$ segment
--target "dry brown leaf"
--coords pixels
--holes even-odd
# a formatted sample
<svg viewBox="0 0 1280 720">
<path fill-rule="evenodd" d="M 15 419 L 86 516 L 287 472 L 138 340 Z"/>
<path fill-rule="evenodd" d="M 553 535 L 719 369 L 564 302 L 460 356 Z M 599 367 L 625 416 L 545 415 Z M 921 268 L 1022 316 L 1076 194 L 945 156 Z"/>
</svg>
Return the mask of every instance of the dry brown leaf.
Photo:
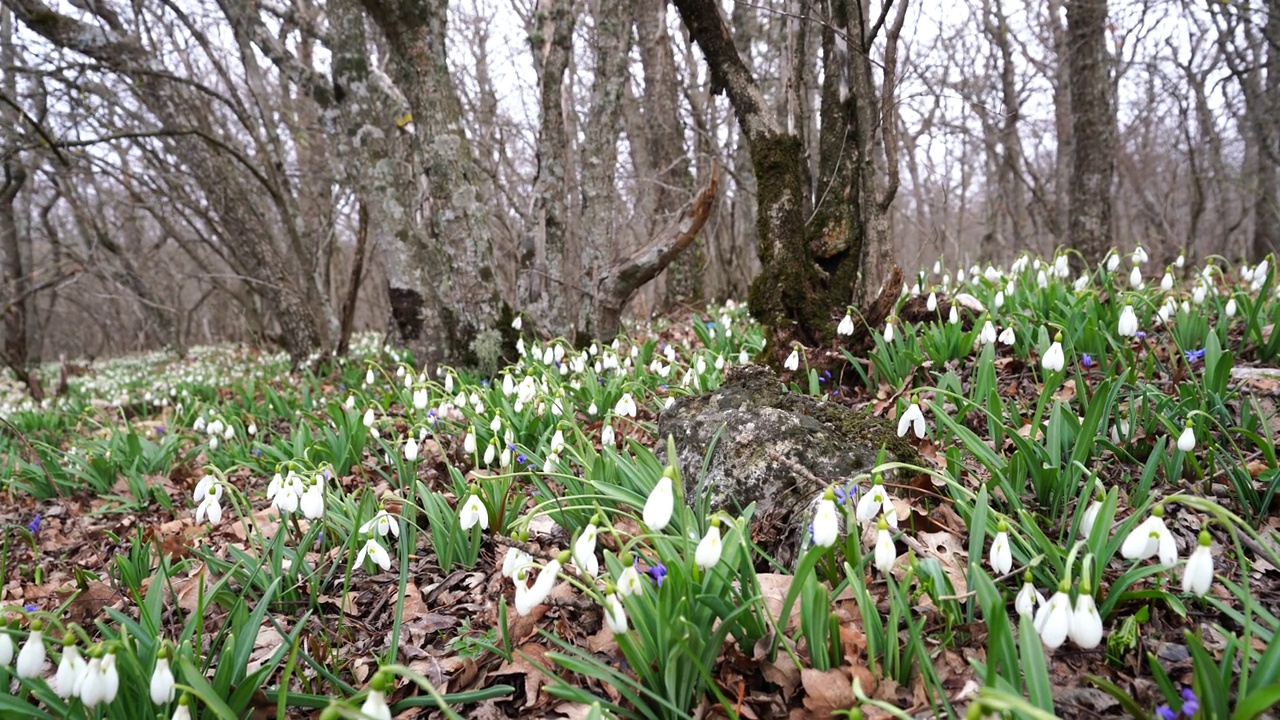
<svg viewBox="0 0 1280 720">
<path fill-rule="evenodd" d="M 851 678 L 840 668 L 823 671 L 807 668 L 801 671 L 801 683 L 805 692 L 804 706 L 812 713 L 811 717 L 820 718 L 834 717 L 834 711 L 850 709 L 856 703 L 852 690 Z"/>
<path fill-rule="evenodd" d="M 794 576 L 772 573 L 762 573 L 757 575 L 762 597 L 771 616 L 776 618 L 780 616 L 786 596 L 793 580 Z M 800 602 L 795 602 L 792 607 L 790 616 L 786 621 L 784 631 L 789 634 L 791 630 L 799 626 L 800 614 Z"/>
<path fill-rule="evenodd" d="M 522 677 L 524 681 L 525 693 L 525 707 L 531 707 L 539 698 L 539 692 L 546 679 L 545 673 L 540 666 L 545 667 L 550 663 L 546 658 L 546 648 L 536 643 L 526 643 L 518 648 L 510 662 L 504 662 L 500 668 L 489 675 L 498 676 L 509 675 Z"/>
</svg>

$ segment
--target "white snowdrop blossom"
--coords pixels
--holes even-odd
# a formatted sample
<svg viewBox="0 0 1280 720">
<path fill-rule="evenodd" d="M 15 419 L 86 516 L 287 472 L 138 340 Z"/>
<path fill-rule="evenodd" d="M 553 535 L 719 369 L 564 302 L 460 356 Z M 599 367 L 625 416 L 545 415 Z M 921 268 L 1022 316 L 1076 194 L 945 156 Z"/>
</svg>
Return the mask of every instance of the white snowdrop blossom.
<svg viewBox="0 0 1280 720">
<path fill-rule="evenodd" d="M 1196 442 L 1195 434 L 1192 426 L 1188 424 L 1180 435 L 1177 441 L 1177 445 L 1178 449 L 1185 453 L 1194 450 Z"/>
<path fill-rule="evenodd" d="M 1010 572 L 1012 568 L 1012 558 L 1007 525 L 1003 520 L 998 524 L 998 531 L 991 545 L 989 561 L 996 575 L 1004 575 Z"/>
<path fill-rule="evenodd" d="M 610 422 L 605 422 L 601 431 L 601 445 L 607 447 L 615 447 L 616 443 L 615 432 Z"/>
<path fill-rule="evenodd" d="M 1118 323 L 1118 332 L 1121 336 L 1130 337 L 1135 336 L 1139 327 L 1139 322 L 1132 305 L 1126 305 L 1122 311 Z"/>
<path fill-rule="evenodd" d="M 1226 316 L 1230 318 L 1236 315 L 1238 309 L 1236 299 L 1233 297 L 1226 302 L 1225 311 Z"/>
<path fill-rule="evenodd" d="M 957 306 L 953 303 L 950 308 L 948 319 L 948 323 L 953 325 L 959 323 L 959 316 Z"/>
<path fill-rule="evenodd" d="M 784 368 L 793 372 L 797 371 L 799 366 L 799 356 L 798 349 L 793 349 L 784 362 Z"/>
<path fill-rule="evenodd" d="M 1052 343 L 1042 358 L 1041 364 L 1045 370 L 1053 372 L 1061 372 L 1065 366 L 1065 357 L 1061 342 L 1060 335 Z"/>
<path fill-rule="evenodd" d="M 926 303 L 927 310 L 932 313 L 932 312 L 936 312 L 938 303 L 935 291 L 929 293 Z"/>
<path fill-rule="evenodd" d="M 605 596 L 604 605 L 603 604 L 606 623 L 612 632 L 616 634 L 622 634 L 628 631 L 628 623 L 626 614 L 622 603 L 616 592 L 610 592 Z"/>
<path fill-rule="evenodd" d="M 620 416 L 636 417 L 637 411 L 637 407 L 631 393 L 624 393 L 615 406 L 614 413 Z"/>
<path fill-rule="evenodd" d="M 1045 604 L 1045 599 L 1041 593 L 1036 590 L 1031 580 L 1030 571 L 1028 571 L 1025 576 L 1023 585 L 1015 599 L 1015 610 L 1021 616 L 1033 617 L 1035 613 L 1037 605 L 1041 605 Z"/>
<path fill-rule="evenodd" d="M 1107 257 L 1106 262 L 1106 267 L 1109 272 L 1115 272 L 1119 266 L 1121 260 L 1120 255 L 1113 250 Z"/>
<path fill-rule="evenodd" d="M 1168 271 L 1166 271 L 1162 278 L 1160 286 L 1162 291 L 1167 292 L 1171 291 L 1174 285 L 1174 281 L 1172 273 Z"/>
<path fill-rule="evenodd" d="M 374 689 L 370 689 L 364 702 L 361 706 L 361 713 L 378 720 L 392 720 L 392 715 L 386 700 L 384 692 Z M 515 322 L 519 322 L 518 316 Z"/>
<path fill-rule="evenodd" d="M 1133 529 L 1126 538 L 1121 547 L 1121 555 L 1128 559 L 1146 560 L 1154 555 L 1159 555 L 1161 563 L 1173 566 L 1177 561 L 1177 552 L 1176 541 L 1163 520 L 1163 511 L 1157 506 L 1149 517 Z"/>
<path fill-rule="evenodd" d="M 573 561 L 576 567 L 589 575 L 595 576 L 598 572 L 598 558 L 594 555 L 598 532 L 598 528 L 593 521 L 587 525 L 574 543 L 572 553 Z"/>
<path fill-rule="evenodd" d="M 1214 563 L 1211 552 L 1211 539 L 1208 531 L 1202 529 L 1198 536 L 1197 547 L 1190 555 L 1185 566 L 1182 581 L 1182 591 L 1201 597 L 1207 594 L 1212 584 L 1214 576 Z"/>
<path fill-rule="evenodd" d="M 990 319 L 985 321 L 982 329 L 978 335 L 977 342 L 982 345 L 990 345 L 995 343 L 997 339 L 997 332 L 994 325 Z"/>
<path fill-rule="evenodd" d="M 385 510 L 379 510 L 372 518 L 359 527 L 360 534 L 370 534 L 375 533 L 384 538 L 389 533 L 395 537 L 399 536 L 400 530 L 398 522 Z"/>
<path fill-rule="evenodd" d="M 838 325 L 837 332 L 840 335 L 849 336 L 853 334 L 855 329 L 854 322 L 851 313 L 847 312 Z"/>
<path fill-rule="evenodd" d="M 1082 517 L 1080 528 L 1080 533 L 1082 537 L 1087 538 L 1090 536 L 1098 515 L 1102 507 L 1103 503 L 1095 498 L 1086 509 Z"/>
<path fill-rule="evenodd" d="M 836 508 L 832 491 L 828 490 L 824 496 L 818 502 L 812 525 L 812 537 L 814 546 L 828 548 L 834 545 L 839 535 L 839 517 Z"/>
<path fill-rule="evenodd" d="M 66 699 L 78 694 L 88 668 L 87 664 L 76 645 L 72 644 L 64 646 L 62 656 L 54 680 L 55 691 L 59 697 Z"/>
<path fill-rule="evenodd" d="M 501 574 L 505 577 L 515 580 L 519 576 L 527 569 L 533 567 L 534 561 L 530 554 L 518 548 L 508 548 L 506 555 L 505 553 Z"/>
<path fill-rule="evenodd" d="M 417 441 L 414 437 L 410 436 L 406 441 L 404 445 L 404 456 L 407 461 L 412 462 L 417 460 L 419 452 L 419 446 Z"/>
<path fill-rule="evenodd" d="M 718 520 L 713 520 L 711 525 L 697 546 L 695 553 L 695 561 L 697 565 L 705 570 L 711 568 L 719 562 L 722 552 L 721 532 Z"/>
<path fill-rule="evenodd" d="M 665 473 L 658 481 L 646 500 L 642 515 L 645 524 L 652 532 L 658 532 L 665 528 L 670 521 L 674 510 L 674 493 L 672 479 L 669 473 Z"/>
<path fill-rule="evenodd" d="M 1100 644 L 1103 634 L 1103 624 L 1087 581 L 1082 581 L 1076 603 L 1070 619 L 1069 636 L 1076 645 L 1083 649 L 1091 649 L 1096 647 Z"/>
<path fill-rule="evenodd" d="M 920 439 L 925 438 L 926 427 L 925 420 L 921 409 L 917 401 L 914 398 L 907 409 L 899 418 L 897 428 L 897 433 L 899 437 L 904 437 L 909 429 Z"/>
<path fill-rule="evenodd" d="M 324 513 L 324 484 L 323 475 L 318 475 L 305 484 L 305 488 L 299 498 L 298 504 L 305 518 L 312 520 L 322 517 Z"/>
<path fill-rule="evenodd" d="M 375 415 L 372 408 L 368 408 L 363 415 L 362 422 L 366 428 L 370 428 L 373 426 L 375 419 Z"/>
<path fill-rule="evenodd" d="M 269 484 L 267 491 L 267 498 L 271 500 L 274 507 L 283 514 L 295 512 L 298 508 L 304 489 L 302 479 L 292 470 L 283 476 L 277 473 Z"/>
<path fill-rule="evenodd" d="M 897 553 L 886 519 L 883 515 L 878 522 L 877 538 L 874 553 L 874 564 L 883 575 L 889 575 L 896 561 Z"/>
<path fill-rule="evenodd" d="M 79 686 L 79 696 L 84 706 L 90 709 L 103 702 L 106 689 L 104 678 L 105 672 L 103 666 L 103 659 L 99 657 L 91 657 L 87 664 L 86 668 Z"/>
<path fill-rule="evenodd" d="M 1005 346 L 1012 346 L 1016 341 L 1016 335 L 1013 327 L 1009 326 L 1004 328 L 998 336 L 998 341 Z"/>
<path fill-rule="evenodd" d="M 15 670 L 17 678 L 34 678 L 42 673 L 46 659 L 46 651 L 44 646 L 42 626 L 38 620 L 33 622 L 32 628 L 26 641 L 17 655 Z"/>
<path fill-rule="evenodd" d="M 559 559 L 553 559 L 541 570 L 533 585 L 527 587 L 522 583 L 516 582 L 515 607 L 519 615 L 526 616 L 535 608 L 543 603 L 555 585 L 562 564 Z"/>
<path fill-rule="evenodd" d="M 355 563 L 355 567 L 361 567 L 366 557 L 370 559 L 384 571 L 390 570 L 391 562 L 389 554 L 371 534 L 365 544 L 358 553 Z"/>
<path fill-rule="evenodd" d="M 634 564 L 628 566 L 623 570 L 618 579 L 617 592 L 620 596 L 625 596 L 642 593 L 644 585 L 638 570 Z"/>
<path fill-rule="evenodd" d="M 156 666 L 150 679 L 149 690 L 151 701 L 159 706 L 172 701 L 175 696 L 175 678 L 170 668 L 170 661 L 166 650 L 162 650 L 162 654 L 156 659 Z"/>
<path fill-rule="evenodd" d="M 887 342 L 893 342 L 895 336 L 894 327 L 892 320 L 887 320 L 885 326 L 883 334 L 884 340 Z"/>
<path fill-rule="evenodd" d="M 1132 288 L 1137 289 L 1141 288 L 1143 285 L 1143 280 L 1140 268 L 1136 264 L 1132 269 L 1129 276 L 1129 283 Z"/>
<path fill-rule="evenodd" d="M 1132 262 L 1136 265 L 1146 263 L 1149 258 L 1147 253 L 1141 245 L 1137 245 L 1132 256 Z"/>
<path fill-rule="evenodd" d="M 222 510 L 220 502 L 223 492 L 223 485 L 214 475 L 206 475 L 197 484 L 194 495 L 194 500 L 198 503 L 195 518 L 196 523 L 201 523 L 207 518 L 210 525 L 216 525 L 220 523 L 222 516 Z"/>
<path fill-rule="evenodd" d="M 482 530 L 487 530 L 489 526 L 488 514 L 483 503 L 475 492 L 471 492 L 459 512 L 460 526 L 465 532 L 478 524 Z"/>
<path fill-rule="evenodd" d="M 860 497 L 855 510 L 855 519 L 860 523 L 867 524 L 873 521 L 881 514 L 885 516 L 890 527 L 897 528 L 896 510 L 892 502 L 892 498 L 884 487 L 882 479 L 877 475 L 870 489 Z"/>
<path fill-rule="evenodd" d="M 1071 629 L 1073 614 L 1072 605 L 1067 590 L 1060 586 L 1058 591 L 1046 602 L 1039 607 L 1034 620 L 1034 627 L 1041 637 L 1042 642 L 1048 649 L 1055 649 L 1061 646 L 1066 640 Z"/>
<path fill-rule="evenodd" d="M 520 331 L 522 328 L 522 316 L 518 315 L 512 320 L 511 326 L 513 330 Z"/>
<path fill-rule="evenodd" d="M 477 448 L 477 442 L 474 427 L 472 427 L 465 436 L 463 446 L 466 453 L 470 455 L 475 453 Z"/>
</svg>

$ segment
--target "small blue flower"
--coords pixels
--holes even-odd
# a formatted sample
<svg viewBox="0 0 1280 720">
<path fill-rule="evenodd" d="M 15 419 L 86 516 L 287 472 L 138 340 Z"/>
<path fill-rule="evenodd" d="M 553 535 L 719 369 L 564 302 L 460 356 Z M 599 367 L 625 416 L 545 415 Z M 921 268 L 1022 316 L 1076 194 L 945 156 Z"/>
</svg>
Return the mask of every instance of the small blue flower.
<svg viewBox="0 0 1280 720">
<path fill-rule="evenodd" d="M 659 389 L 664 390 L 664 391 L 668 389 L 668 385 L 666 384 L 661 384 L 660 386 L 659 384 Z"/>
<path fill-rule="evenodd" d="M 481 383 L 482 387 L 489 387 L 489 381 L 487 380 L 482 380 Z"/>
<path fill-rule="evenodd" d="M 1135 338 L 1139 340 L 1146 340 L 1146 333 L 1140 330 L 1135 333 Z"/>
<path fill-rule="evenodd" d="M 522 465 L 528 463 L 528 457 L 523 454 L 519 454 L 516 458 L 516 463 Z"/>
<path fill-rule="evenodd" d="M 1188 363 L 1198 360 L 1202 360 L 1205 356 L 1206 350 L 1204 347 L 1199 349 L 1187 350 L 1184 354 Z"/>
<path fill-rule="evenodd" d="M 855 482 L 851 481 L 842 486 L 838 486 L 834 488 L 834 493 L 839 504 L 845 504 L 853 502 L 858 497 L 859 489 Z"/>
<path fill-rule="evenodd" d="M 42 519 L 42 514 L 37 511 L 32 520 L 28 523 L 27 528 L 32 534 L 37 534 L 40 530 Z"/>
<path fill-rule="evenodd" d="M 1184 687 L 1181 694 L 1183 702 L 1181 713 L 1187 718 L 1193 717 L 1197 712 L 1199 708 L 1199 703 L 1198 698 L 1192 688 L 1188 687 Z"/>
<path fill-rule="evenodd" d="M 38 605 L 32 603 L 28 603 L 23 606 L 25 612 L 35 612 L 39 609 Z"/>
<path fill-rule="evenodd" d="M 155 426 L 155 432 L 157 436 L 161 436 L 165 434 L 166 430 L 164 426 Z"/>
<path fill-rule="evenodd" d="M 1093 357 L 1087 353 L 1083 353 L 1081 363 L 1083 367 L 1088 368 L 1093 367 L 1094 363 Z"/>
<path fill-rule="evenodd" d="M 254 448 L 251 452 L 255 457 L 259 457 L 262 456 L 263 452 L 261 448 Z"/>
<path fill-rule="evenodd" d="M 664 564 L 658 563 L 652 566 L 646 571 L 659 589 L 661 587 L 667 574 L 667 570 Z"/>
<path fill-rule="evenodd" d="M 1157 707 L 1156 714 L 1161 720 L 1176 720 L 1177 714 L 1167 704 Z"/>
</svg>

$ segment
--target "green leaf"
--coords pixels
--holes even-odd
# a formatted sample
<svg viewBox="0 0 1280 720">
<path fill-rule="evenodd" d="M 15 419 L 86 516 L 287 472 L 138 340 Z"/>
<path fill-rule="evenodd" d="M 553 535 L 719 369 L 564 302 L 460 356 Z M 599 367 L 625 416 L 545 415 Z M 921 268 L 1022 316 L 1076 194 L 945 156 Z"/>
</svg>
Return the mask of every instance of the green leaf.
<svg viewBox="0 0 1280 720">
<path fill-rule="evenodd" d="M 1050 712 L 1054 710 L 1053 696 L 1043 646 L 1031 618 L 1025 615 L 1020 618 L 1018 638 L 1021 655 L 1021 667 L 1026 684 L 1029 699 L 1037 708 Z"/>
<path fill-rule="evenodd" d="M 1255 691 L 1238 704 L 1236 710 L 1231 716 L 1231 720 L 1252 720 L 1265 712 L 1280 703 L 1280 685 L 1269 685 Z"/>
</svg>

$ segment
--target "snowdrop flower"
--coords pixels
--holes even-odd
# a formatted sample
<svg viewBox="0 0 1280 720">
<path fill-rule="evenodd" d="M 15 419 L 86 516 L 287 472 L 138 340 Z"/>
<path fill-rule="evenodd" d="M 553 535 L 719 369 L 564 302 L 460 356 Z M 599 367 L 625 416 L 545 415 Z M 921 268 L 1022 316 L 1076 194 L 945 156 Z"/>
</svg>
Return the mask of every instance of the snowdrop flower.
<svg viewBox="0 0 1280 720">
<path fill-rule="evenodd" d="M 1163 510 L 1160 506 L 1152 507 L 1150 516 L 1131 531 L 1121 546 L 1121 555 L 1128 559 L 1144 560 L 1158 554 L 1161 562 L 1166 565 L 1174 565 L 1177 561 L 1177 553 L 1176 542 L 1163 520 Z"/>
<path fill-rule="evenodd" d="M 361 713 L 377 720 L 392 720 L 392 715 L 383 691 L 371 688 L 364 702 L 361 706 Z"/>
<path fill-rule="evenodd" d="M 1132 262 L 1136 265 L 1145 263 L 1149 260 L 1148 255 L 1142 246 L 1139 244 L 1136 246 L 1132 256 Z"/>
<path fill-rule="evenodd" d="M 170 668 L 169 649 L 162 645 L 156 661 L 156 665 L 150 680 L 149 691 L 152 702 L 158 705 L 166 704 L 175 698 L 175 678 Z"/>
<path fill-rule="evenodd" d="M 487 466 L 492 464 L 497 454 L 497 443 L 495 438 L 490 438 L 483 457 L 483 464 Z"/>
<path fill-rule="evenodd" d="M 373 426 L 375 419 L 375 415 L 372 408 L 368 408 L 363 415 L 362 422 L 366 428 L 370 428 Z"/>
<path fill-rule="evenodd" d="M 1211 539 L 1207 530 L 1202 529 L 1198 536 L 1197 546 L 1188 559 L 1184 571 L 1182 582 L 1182 591 L 1202 597 L 1207 594 L 1212 584 L 1214 573 L 1214 563 L 1211 552 Z"/>
<path fill-rule="evenodd" d="M 1185 453 L 1194 450 L 1196 441 L 1195 434 L 1192 425 L 1188 423 L 1178 439 L 1177 444 L 1178 449 Z"/>
<path fill-rule="evenodd" d="M 1225 308 L 1225 313 L 1229 318 L 1234 317 L 1237 312 L 1237 304 L 1236 299 L 1233 297 L 1227 301 Z"/>
<path fill-rule="evenodd" d="M 644 584 L 634 563 L 625 568 L 620 575 L 618 580 L 617 593 L 624 597 L 628 595 L 638 594 L 643 592 Z"/>
<path fill-rule="evenodd" d="M 283 514 L 293 512 L 298 509 L 300 499 L 304 489 L 300 479 L 291 469 L 284 477 L 278 473 L 274 476 L 267 489 L 267 498 L 271 500 L 274 507 Z"/>
<path fill-rule="evenodd" d="M 503 576 L 516 580 L 527 568 L 531 568 L 534 563 L 532 556 L 528 553 L 518 548 L 510 547 L 505 555 L 501 573 Z"/>
<path fill-rule="evenodd" d="M 849 309 L 844 317 L 837 326 L 837 334 L 848 336 L 853 334 L 855 329 L 853 320 L 851 314 L 851 309 Z"/>
<path fill-rule="evenodd" d="M 324 486 L 322 476 L 318 476 L 311 479 L 299 497 L 298 504 L 305 518 L 312 520 L 322 517 L 324 513 Z"/>
<path fill-rule="evenodd" d="M 1024 583 L 1015 599 L 1015 610 L 1021 616 L 1033 617 L 1037 605 L 1045 605 L 1045 597 L 1034 588 L 1031 573 L 1028 569 L 1024 575 Z"/>
<path fill-rule="evenodd" d="M 719 518 L 712 518 L 711 524 L 706 533 L 697 546 L 695 553 L 695 563 L 704 570 L 709 569 L 718 563 L 722 553 L 720 522 Z"/>
<path fill-rule="evenodd" d="M 1184 267 L 1186 259 L 1184 252 L 1180 252 L 1179 256 L 1177 258 L 1174 263 L 1174 267 L 1180 268 Z"/>
<path fill-rule="evenodd" d="M 1000 309 L 1005 303 L 1005 294 L 1003 290 L 1002 290 L 997 292 L 997 293 L 993 300 L 993 305 L 995 309 Z"/>
<path fill-rule="evenodd" d="M 799 358 L 798 349 L 793 348 L 792 352 L 789 354 L 784 363 L 784 368 L 795 373 L 799 366 Z"/>
<path fill-rule="evenodd" d="M 543 568 L 532 586 L 527 587 L 522 583 L 516 582 L 515 607 L 519 615 L 526 616 L 535 608 L 543 603 L 554 587 L 562 563 L 558 558 L 552 560 Z"/>
<path fill-rule="evenodd" d="M 1002 330 L 998 337 L 998 341 L 1005 346 L 1012 346 L 1016 341 L 1016 335 L 1012 325 Z"/>
<path fill-rule="evenodd" d="M 637 406 L 630 392 L 623 394 L 617 403 L 614 410 L 617 415 L 622 416 L 635 417 L 637 412 Z"/>
<path fill-rule="evenodd" d="M 63 653 L 54 680 L 55 691 L 59 697 L 66 699 L 78 695 L 81 684 L 87 671 L 88 665 L 81 655 L 79 649 L 75 644 L 74 636 L 69 634 L 63 648 Z"/>
<path fill-rule="evenodd" d="M 366 373 L 364 381 L 364 385 L 371 385 L 375 382 L 376 378 L 375 374 L 372 368 L 369 368 Z"/>
<path fill-rule="evenodd" d="M 907 409 L 899 418 L 897 429 L 897 433 L 899 437 L 904 437 L 910 427 L 918 439 L 924 439 L 926 429 L 924 416 L 916 398 L 912 397 L 912 401 Z"/>
<path fill-rule="evenodd" d="M 1102 502 L 1098 499 L 1094 499 L 1086 509 L 1081 520 L 1080 533 L 1082 537 L 1087 538 L 1090 536 L 1098 515 L 1102 507 Z M 1099 490 L 1098 497 L 1101 497 L 1101 488 L 1099 484 Z"/>
<path fill-rule="evenodd" d="M 615 592 L 608 592 L 605 597 L 603 606 L 606 623 L 610 629 L 615 634 L 624 634 L 628 629 L 628 623 L 626 613 L 621 601 Z"/>
<path fill-rule="evenodd" d="M 839 537 L 839 520 L 834 500 L 834 492 L 829 488 L 818 502 L 812 525 L 812 538 L 814 546 L 826 548 L 831 547 Z"/>
<path fill-rule="evenodd" d="M 1103 636 L 1103 627 L 1102 620 L 1097 610 L 1088 580 L 1084 579 L 1080 584 L 1080 591 L 1070 620 L 1069 635 L 1074 643 L 1082 649 L 1091 649 L 1098 646 Z"/>
<path fill-rule="evenodd" d="M 938 304 L 936 294 L 935 292 L 930 292 L 926 304 L 927 310 L 932 313 L 932 312 L 936 312 Z"/>
<path fill-rule="evenodd" d="M 1086 274 L 1082 273 L 1073 283 L 1073 289 L 1077 292 L 1083 292 L 1088 286 L 1091 278 Z"/>
<path fill-rule="evenodd" d="M 257 428 L 255 423 L 251 422 L 246 428 L 246 434 L 251 437 L 256 436 Z"/>
<path fill-rule="evenodd" d="M 658 532 L 665 528 L 670 521 L 674 510 L 674 493 L 672 479 L 673 469 L 668 467 L 649 495 L 645 503 L 642 515 L 645 524 L 652 532 Z"/>
<path fill-rule="evenodd" d="M 1206 298 L 1207 292 L 1207 286 L 1202 283 L 1198 283 L 1193 290 L 1192 301 L 1197 305 L 1203 304 Z"/>
<path fill-rule="evenodd" d="M 959 316 L 957 307 L 955 303 L 952 303 L 949 313 L 948 319 L 948 323 L 953 325 L 959 323 Z"/>
<path fill-rule="evenodd" d="M 43 626 L 39 619 L 32 621 L 30 634 L 18 654 L 15 668 L 17 677 L 22 678 L 34 678 L 42 673 L 46 658 L 46 652 L 43 641 Z"/>
<path fill-rule="evenodd" d="M 116 657 L 114 649 L 110 649 L 102 658 L 102 669 L 100 681 L 101 687 L 101 702 L 107 704 L 112 703 L 117 696 L 120 682 L 118 670 L 116 666 Z"/>
<path fill-rule="evenodd" d="M 1061 333 L 1059 332 L 1045 354 L 1042 359 L 1042 366 L 1045 370 L 1053 372 L 1058 372 L 1062 371 L 1065 365 L 1065 357 L 1061 342 Z"/>
<path fill-rule="evenodd" d="M 859 523 L 868 524 L 881 514 L 885 516 L 890 527 L 897 528 L 896 510 L 893 505 L 891 497 L 883 486 L 883 478 L 876 474 L 871 489 L 861 496 L 855 509 L 855 518 Z"/>
<path fill-rule="evenodd" d="M 1110 254 L 1107 256 L 1106 265 L 1108 272 L 1115 272 L 1120 263 L 1120 256 L 1113 249 Z"/>
<path fill-rule="evenodd" d="M 1034 627 L 1041 637 L 1042 642 L 1048 649 L 1056 649 L 1064 643 L 1071 629 L 1073 614 L 1072 606 L 1068 592 L 1069 588 L 1064 581 L 1060 584 L 1057 592 L 1045 603 L 1041 605 L 1036 614 L 1034 621 Z"/>
<path fill-rule="evenodd" d="M 601 432 L 601 440 L 602 446 L 609 447 L 615 447 L 615 432 L 610 422 L 605 422 Z"/>
<path fill-rule="evenodd" d="M 371 534 L 367 539 L 365 546 L 358 552 L 355 564 L 356 567 L 362 567 L 366 556 L 384 571 L 388 571 L 391 566 L 390 556 L 387 552 Z"/>
<path fill-rule="evenodd" d="M 16 649 L 12 638 L 4 624 L 0 621 L 0 667 L 7 667 L 13 659 Z"/>
<path fill-rule="evenodd" d="M 742 349 L 739 353 L 738 358 L 738 365 L 745 365 L 749 364 L 750 360 L 750 356 L 746 349 Z"/>
<path fill-rule="evenodd" d="M 1162 291 L 1167 292 L 1171 291 L 1174 284 L 1174 280 L 1172 274 L 1167 270 L 1163 276 L 1160 285 Z"/>
<path fill-rule="evenodd" d="M 220 505 L 220 501 L 223 491 L 222 483 L 214 476 L 208 475 L 201 479 L 196 488 L 195 498 L 198 502 L 195 519 L 196 523 L 202 523 L 207 516 L 210 526 L 219 524 L 222 516 L 222 509 Z"/>
<path fill-rule="evenodd" d="M 470 455 L 475 453 L 477 448 L 477 442 L 474 427 L 471 427 L 465 437 L 463 445 L 465 452 Z"/>
<path fill-rule="evenodd" d="M 107 687 L 104 678 L 103 657 L 93 656 L 88 662 L 79 687 L 79 696 L 85 707 L 90 709 L 103 702 Z"/>
<path fill-rule="evenodd" d="M 587 525 L 574 543 L 572 553 L 573 562 L 578 569 L 594 577 L 598 572 L 598 560 L 595 555 L 595 549 L 598 532 L 598 528 L 593 517 L 592 522 Z"/>
<path fill-rule="evenodd" d="M 885 342 L 893 342 L 895 334 L 894 331 L 894 326 L 891 318 L 886 321 L 885 328 L 883 334 Z"/>
<path fill-rule="evenodd" d="M 459 512 L 460 525 L 462 530 L 466 531 L 478 524 L 482 530 L 487 530 L 489 526 L 489 519 L 484 504 L 473 490 Z"/>
<path fill-rule="evenodd" d="M 418 459 L 419 447 L 418 443 L 414 437 L 410 436 L 406 441 L 404 447 L 404 456 L 407 461 L 412 462 Z"/>
<path fill-rule="evenodd" d="M 522 316 L 518 315 L 513 319 L 511 325 L 512 329 L 516 330 L 518 333 L 522 328 Z"/>
<path fill-rule="evenodd" d="M 1118 323 L 1118 333 L 1122 336 L 1131 337 L 1137 334 L 1139 322 L 1132 305 L 1126 305 L 1122 311 Z"/>
<path fill-rule="evenodd" d="M 1048 287 L 1048 278 L 1044 270 L 1042 269 L 1038 271 L 1036 278 L 1037 286 L 1042 289 Z"/>
<path fill-rule="evenodd" d="M 892 539 L 888 524 L 883 515 L 878 521 L 877 539 L 874 552 L 874 564 L 883 575 L 890 575 L 897 558 L 896 548 Z"/>
<path fill-rule="evenodd" d="M 997 333 L 994 325 L 989 318 L 984 324 L 977 339 L 978 344 L 985 345 L 995 344 L 997 338 Z"/>
<path fill-rule="evenodd" d="M 379 510 L 371 519 L 360 526 L 359 531 L 362 534 L 372 534 L 376 532 L 377 535 L 384 537 L 389 533 L 395 537 L 398 537 L 400 531 L 398 523 L 395 519 L 384 510 Z"/>
<path fill-rule="evenodd" d="M 1143 285 L 1143 281 L 1141 271 L 1139 266 L 1135 265 L 1130 272 L 1129 279 L 1130 286 L 1135 289 L 1140 289 Z"/>
<path fill-rule="evenodd" d="M 1008 526 L 1003 520 L 998 523 L 997 533 L 991 547 L 989 559 L 992 568 L 997 575 L 1004 575 L 1010 572 L 1012 567 L 1012 558 L 1008 535 Z"/>
</svg>

